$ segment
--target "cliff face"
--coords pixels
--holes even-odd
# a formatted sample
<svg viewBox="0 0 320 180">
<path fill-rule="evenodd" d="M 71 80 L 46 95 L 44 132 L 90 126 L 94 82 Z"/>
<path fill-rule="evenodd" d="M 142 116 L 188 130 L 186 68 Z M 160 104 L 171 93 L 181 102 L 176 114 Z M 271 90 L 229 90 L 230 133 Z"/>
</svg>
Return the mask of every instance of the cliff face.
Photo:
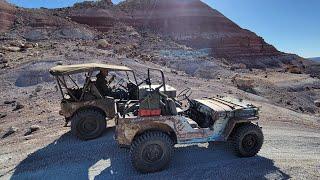
<svg viewBox="0 0 320 180">
<path fill-rule="evenodd" d="M 15 19 L 15 14 L 16 8 L 12 6 L 5 1 L 4 0 L 0 0 L 0 33 L 4 32 L 10 29 L 13 24 Z"/>
<path fill-rule="evenodd" d="M 111 29 L 111 27 L 113 27 L 115 23 L 119 22 L 119 18 L 125 19 L 127 15 L 123 12 L 117 9 L 113 4 L 111 0 L 101 0 L 103 1 L 91 2 L 76 3 L 69 11 L 68 9 L 68 16 L 74 21 L 82 24 L 86 24 L 95 28 L 100 31 L 107 31 Z"/>
<path fill-rule="evenodd" d="M 128 0 L 115 6 L 110 3 L 106 5 L 98 4 L 93 2 L 75 6 L 70 11 L 70 17 L 78 23 L 87 24 L 96 28 L 101 31 L 107 31 L 117 22 L 124 22 L 137 28 L 152 31 L 160 34 L 164 36 L 168 36 L 179 42 L 195 48 L 211 48 L 213 57 L 224 58 L 244 58 L 272 56 L 281 54 L 277 49 L 265 42 L 263 38 L 259 37 L 253 32 L 243 29 L 220 13 L 199 0 Z"/>
<path fill-rule="evenodd" d="M 126 21 L 134 26 L 140 28 L 146 28 L 161 34 L 172 37 L 175 40 L 196 48 L 212 48 L 212 52 L 215 57 L 220 57 L 235 58 L 251 56 L 257 57 L 262 56 L 271 56 L 281 54 L 274 47 L 266 43 L 262 38 L 251 32 L 243 29 L 224 16 L 220 13 L 199 0 L 163 0 L 159 1 L 155 0 L 127 0 L 127 1 L 119 5 L 121 9 L 132 17 L 132 19 Z"/>
<path fill-rule="evenodd" d="M 75 23 L 86 24 L 100 31 L 107 32 L 118 23 L 124 23 L 132 26 L 138 29 L 150 31 L 163 36 L 168 36 L 180 43 L 196 48 L 211 48 L 213 56 L 219 58 L 227 58 L 235 61 L 239 59 L 255 59 L 281 55 L 282 53 L 272 46 L 268 44 L 260 37 L 250 31 L 243 29 L 220 13 L 199 0 L 128 0 L 116 5 L 112 4 L 111 0 L 103 0 L 95 2 L 84 2 L 75 4 L 73 7 L 53 10 L 35 10 L 31 9 L 27 10 L 19 10 L 21 15 L 17 21 L 32 27 L 44 27 L 48 26 L 61 27 Z M 13 23 L 15 16 L 15 8 L 1 0 L 0 1 L 0 32 L 8 30 Z"/>
</svg>

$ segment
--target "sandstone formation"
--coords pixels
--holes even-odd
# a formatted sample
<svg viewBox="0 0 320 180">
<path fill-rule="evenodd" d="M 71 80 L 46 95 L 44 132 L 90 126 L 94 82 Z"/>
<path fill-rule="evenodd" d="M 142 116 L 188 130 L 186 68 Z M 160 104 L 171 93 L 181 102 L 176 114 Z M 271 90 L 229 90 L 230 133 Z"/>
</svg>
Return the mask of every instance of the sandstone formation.
<svg viewBox="0 0 320 180">
<path fill-rule="evenodd" d="M 244 64 L 248 68 L 257 68 L 286 67 L 286 65 L 294 65 L 301 69 L 300 64 L 297 65 L 298 56 L 284 54 L 271 45 L 266 43 L 263 38 L 248 30 L 243 29 L 216 10 L 207 5 L 199 0 L 127 0 L 115 6 L 110 0 L 104 0 L 93 2 L 87 1 L 80 3 L 76 3 L 73 7 L 56 9 L 52 10 L 43 8 L 39 9 L 33 9 L 15 8 L 2 0 L 0 0 L 0 17 L 0 21 L 4 25 L 0 27 L 0 32 L 6 31 L 15 22 L 14 29 L 20 29 L 19 34 L 23 35 L 24 38 L 31 41 L 43 40 L 55 38 L 76 39 L 94 39 L 95 33 L 91 30 L 93 28 L 106 34 L 115 33 L 110 31 L 120 23 L 133 27 L 140 32 L 148 32 L 160 37 L 173 40 L 179 44 L 183 44 L 196 49 L 207 49 L 213 57 L 226 59 L 229 64 Z M 12 12 L 16 11 L 16 19 Z"/>
<path fill-rule="evenodd" d="M 263 39 L 251 31 L 243 29 L 220 13 L 199 0 L 186 0 L 182 1 L 176 0 L 127 0 L 114 7 L 111 3 L 107 3 L 107 6 L 99 6 L 92 2 L 90 6 L 82 6 L 76 5 L 70 11 L 72 20 L 95 27 L 101 31 L 107 31 L 112 27 L 115 22 L 124 22 L 139 29 L 152 31 L 160 34 L 164 36 L 168 36 L 179 42 L 195 48 L 212 48 L 212 56 L 219 58 L 239 58 L 246 57 L 255 58 L 269 56 L 282 55 L 279 51 L 271 45 L 267 44 Z"/>
<path fill-rule="evenodd" d="M 0 33 L 4 32 L 10 29 L 14 22 L 15 18 L 15 14 L 16 8 L 7 3 L 5 0 L 0 0 Z"/>
<path fill-rule="evenodd" d="M 121 9 L 129 14 L 133 17 L 132 25 L 141 28 L 150 28 L 154 31 L 166 35 L 168 35 L 178 41 L 196 48 L 212 48 L 212 52 L 215 57 L 232 58 L 238 58 L 244 56 L 267 56 L 278 55 L 281 53 L 272 46 L 266 43 L 263 39 L 252 32 L 243 29 L 220 13 L 199 0 L 186 0 L 182 1 L 176 0 L 164 0 L 160 1 L 154 0 L 129 0 L 119 5 Z"/>
<path fill-rule="evenodd" d="M 68 16 L 74 21 L 82 24 L 86 24 L 97 29 L 97 30 L 106 32 L 107 31 L 111 29 L 114 25 L 116 23 L 120 21 L 120 19 L 124 19 L 126 18 L 126 14 L 118 9 L 119 8 L 114 7 L 112 2 L 110 1 L 112 0 L 101 0 L 103 1 L 93 2 L 88 2 L 78 3 L 76 4 L 71 8 L 67 11 L 67 16 Z"/>
</svg>

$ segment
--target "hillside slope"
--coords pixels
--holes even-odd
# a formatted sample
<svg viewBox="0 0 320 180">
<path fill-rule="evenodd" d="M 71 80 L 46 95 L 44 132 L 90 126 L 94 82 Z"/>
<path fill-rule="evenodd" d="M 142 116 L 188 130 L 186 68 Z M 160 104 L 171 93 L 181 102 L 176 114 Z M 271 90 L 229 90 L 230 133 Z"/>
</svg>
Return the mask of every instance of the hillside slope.
<svg viewBox="0 0 320 180">
<path fill-rule="evenodd" d="M 28 9 L 16 7 L 3 3 L 0 7 L 1 11 L 10 14 L 11 19 L 1 15 L 3 24 L 0 28 L 4 32 L 0 34 L 0 179 L 101 179 L 231 179 L 319 179 L 320 110 L 319 105 L 320 97 L 320 74 L 313 73 L 320 70 L 313 61 L 305 60 L 295 55 L 283 54 L 266 44 L 261 51 L 263 41 L 253 33 L 242 29 L 219 13 L 201 2 L 192 0 L 174 1 L 161 0 L 157 1 L 129 0 L 118 5 L 112 4 L 110 0 L 80 3 L 72 7 L 56 9 Z M 147 78 L 147 68 L 161 68 L 164 72 L 167 84 L 177 88 L 178 93 L 185 88 L 192 88 L 192 98 L 228 96 L 249 101 L 261 108 L 259 124 L 262 128 L 266 139 L 259 155 L 251 158 L 237 158 L 225 143 L 208 143 L 177 147 L 171 166 L 162 172 L 151 174 L 139 174 L 132 168 L 127 150 L 119 148 L 114 138 L 114 121 L 108 121 L 108 128 L 101 138 L 90 141 L 81 141 L 72 136 L 69 127 L 64 127 L 65 119 L 59 115 L 61 95 L 58 91 L 56 82 L 49 72 L 50 68 L 59 64 L 77 64 L 90 62 L 123 65 L 130 67 L 136 72 L 138 84 Z M 309 63 L 311 68 L 305 67 L 309 74 L 305 74 L 294 63 L 295 59 L 299 66 Z M 85 74 L 74 77 L 77 82 L 84 82 Z M 250 37 L 250 45 L 246 44 L 247 40 L 240 38 L 244 36 Z M 215 43 L 221 36 L 223 41 L 216 47 Z M 160 76 L 153 74 L 152 80 L 159 80 Z M 113 83 L 120 82 L 121 72 Z"/>
<path fill-rule="evenodd" d="M 15 18 L 15 14 L 16 8 L 10 5 L 4 0 L 0 0 L 0 33 L 7 31 L 11 28 L 14 22 Z"/>
</svg>

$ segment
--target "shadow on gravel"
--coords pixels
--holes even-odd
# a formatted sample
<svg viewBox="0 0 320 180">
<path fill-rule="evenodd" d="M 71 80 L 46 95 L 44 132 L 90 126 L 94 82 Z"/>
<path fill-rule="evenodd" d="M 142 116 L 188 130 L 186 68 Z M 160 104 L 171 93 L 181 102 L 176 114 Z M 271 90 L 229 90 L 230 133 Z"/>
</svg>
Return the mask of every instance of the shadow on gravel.
<svg viewBox="0 0 320 180">
<path fill-rule="evenodd" d="M 141 174 L 137 172 L 132 168 L 128 150 L 119 148 L 113 138 L 114 129 L 110 127 L 101 138 L 86 142 L 78 140 L 69 133 L 65 134 L 55 141 L 47 146 L 31 154 L 16 167 L 12 179 L 108 179 L 152 179 L 227 179 L 286 179 L 290 178 L 287 174 L 283 173 L 279 168 L 275 166 L 272 160 L 259 156 L 251 158 L 239 158 L 233 155 L 232 151 L 229 151 L 228 144 L 206 145 L 194 145 L 175 148 L 175 154 L 171 165 L 164 171 L 151 174 Z"/>
</svg>

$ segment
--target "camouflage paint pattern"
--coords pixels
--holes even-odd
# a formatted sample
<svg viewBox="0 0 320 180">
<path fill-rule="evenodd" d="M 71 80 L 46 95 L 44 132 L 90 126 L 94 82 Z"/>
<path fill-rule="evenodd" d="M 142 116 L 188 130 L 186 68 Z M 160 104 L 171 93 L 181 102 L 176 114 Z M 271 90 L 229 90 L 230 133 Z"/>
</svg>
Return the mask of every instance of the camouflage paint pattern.
<svg viewBox="0 0 320 180">
<path fill-rule="evenodd" d="M 67 118 L 68 118 L 72 117 L 75 112 L 82 109 L 87 108 L 95 108 L 100 110 L 104 112 L 106 116 L 106 117 L 111 119 L 115 117 L 116 111 L 115 103 L 113 98 L 104 98 L 106 99 L 101 99 L 88 101 L 78 102 L 72 102 L 62 101 L 61 104 L 61 111 L 58 113 L 61 115 Z"/>
<path fill-rule="evenodd" d="M 116 139 L 120 145 L 130 145 L 134 138 L 141 133 L 151 130 L 159 130 L 168 133 L 171 137 L 175 139 L 178 144 L 200 143 L 212 141 L 226 141 L 237 123 L 249 122 L 258 120 L 257 114 L 258 108 L 251 105 L 235 101 L 229 101 L 221 99 L 213 99 L 205 98 L 207 99 L 195 100 L 194 101 L 199 104 L 197 110 L 203 113 L 210 114 L 215 124 L 209 128 L 194 128 L 187 122 L 192 120 L 183 116 L 167 116 L 147 117 L 125 118 L 116 119 L 117 128 L 116 126 Z"/>
</svg>

